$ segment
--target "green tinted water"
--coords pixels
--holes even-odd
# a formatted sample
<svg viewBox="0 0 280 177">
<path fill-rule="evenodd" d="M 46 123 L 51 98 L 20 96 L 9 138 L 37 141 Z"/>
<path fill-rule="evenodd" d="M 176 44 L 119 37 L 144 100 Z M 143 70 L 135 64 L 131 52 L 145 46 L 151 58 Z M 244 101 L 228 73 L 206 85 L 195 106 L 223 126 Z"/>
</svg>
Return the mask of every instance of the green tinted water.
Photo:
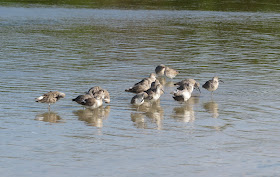
<svg viewBox="0 0 280 177">
<path fill-rule="evenodd" d="M 268 1 L 265 6 L 258 6 L 261 2 L 255 4 L 249 12 L 242 12 L 244 7 L 237 10 L 238 4 L 231 6 L 230 1 L 224 5 L 233 7 L 234 12 L 226 8 L 220 12 L 215 9 L 193 8 L 197 11 L 150 10 L 146 9 L 181 9 L 180 2 L 172 8 L 168 5 L 174 1 L 162 1 L 162 6 L 143 1 L 136 6 L 127 2 L 130 9 L 111 9 L 124 2 L 115 2 L 104 9 L 90 9 L 96 6 L 84 1 L 86 9 L 70 8 L 75 1 L 69 1 L 67 6 L 48 1 L 44 4 L 35 4 L 36 8 L 26 8 L 34 5 L 23 3 L 7 4 L 14 7 L 0 7 L 1 66 L 0 91 L 1 171 L 2 176 L 75 176 L 79 175 L 94 176 L 183 176 L 187 174 L 191 176 L 277 176 L 279 165 L 279 101 L 278 96 L 280 92 L 279 85 L 279 13 L 273 10 L 276 6 Z M 161 63 L 179 70 L 180 74 L 172 80 L 161 78 L 165 86 L 165 94 L 155 104 L 145 104 L 138 109 L 131 106 L 130 100 L 134 95 L 123 91 L 148 75 Z M 174 90 L 173 83 L 186 78 L 194 78 L 202 84 L 218 74 L 224 82 L 214 94 L 212 99 L 209 92 L 201 88 L 202 92 L 193 91 L 195 96 L 185 103 L 175 102 L 169 93 Z M 112 102 L 94 111 L 85 110 L 70 100 L 96 84 L 109 90 Z M 50 113 L 47 109 L 47 105 L 36 103 L 33 99 L 50 90 L 58 90 L 66 93 L 66 97 L 53 105 Z M 268 6 L 269 13 L 253 12 Z M 49 4 L 67 8 L 50 7 Z M 133 10 L 143 6 L 145 10 Z M 206 1 L 203 7 L 212 2 Z M 80 4 L 73 7 L 84 7 Z"/>
</svg>

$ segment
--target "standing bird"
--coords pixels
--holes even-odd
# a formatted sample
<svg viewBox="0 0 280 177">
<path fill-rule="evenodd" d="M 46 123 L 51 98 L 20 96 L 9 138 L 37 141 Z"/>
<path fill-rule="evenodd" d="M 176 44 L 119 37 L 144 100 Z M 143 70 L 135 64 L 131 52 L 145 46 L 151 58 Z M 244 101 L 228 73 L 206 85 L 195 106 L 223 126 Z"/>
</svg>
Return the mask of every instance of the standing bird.
<svg viewBox="0 0 280 177">
<path fill-rule="evenodd" d="M 82 105 L 88 108 L 93 109 L 97 108 L 103 105 L 104 93 L 104 92 L 105 91 L 101 90 L 97 92 L 96 96 L 86 99 L 81 103 Z"/>
<path fill-rule="evenodd" d="M 98 86 L 97 86 L 90 88 L 88 92 L 86 94 L 77 96 L 74 100 L 73 98 L 72 101 L 78 102 L 77 103 L 87 107 L 94 108 L 101 106 L 103 103 L 103 99 L 105 102 L 106 103 L 110 103 L 110 96 L 108 91 Z M 100 103 L 100 98 L 102 98 L 101 101 Z"/>
<path fill-rule="evenodd" d="M 223 81 L 221 80 L 219 80 L 218 76 L 216 76 L 211 79 L 213 80 L 209 80 L 203 85 L 201 86 L 209 91 L 211 91 L 211 95 L 213 95 L 213 92 L 217 89 L 219 85 L 219 81 L 223 83 Z"/>
<path fill-rule="evenodd" d="M 99 86 L 95 86 L 95 87 L 90 88 L 88 92 L 86 94 L 77 96 L 74 100 L 73 98 L 72 101 L 74 101 L 78 103 L 79 104 L 85 103 L 84 102 L 84 100 L 91 98 L 93 98 L 93 93 L 94 93 L 100 90 L 101 88 Z"/>
<path fill-rule="evenodd" d="M 139 106 L 143 104 L 144 102 L 144 98 L 148 97 L 147 96 L 147 93 L 143 92 L 141 93 L 136 94 L 133 98 L 132 96 L 131 103 L 132 105 Z"/>
<path fill-rule="evenodd" d="M 189 83 L 188 83 L 186 84 L 185 84 L 176 89 L 173 93 L 173 96 L 174 100 L 179 101 L 187 101 L 191 96 L 192 91 L 193 93 L 193 88 L 194 88 L 193 84 Z"/>
<path fill-rule="evenodd" d="M 88 92 L 92 91 L 93 96 L 97 96 L 95 95 L 99 92 L 97 91 L 103 90 L 104 92 L 104 99 L 105 103 L 110 103 L 110 96 L 109 92 L 105 89 L 102 88 L 98 86 L 94 86 L 96 87 L 92 87 Z"/>
<path fill-rule="evenodd" d="M 155 68 L 155 73 L 159 76 L 163 76 L 165 71 L 165 65 L 161 64 L 159 65 Z"/>
<path fill-rule="evenodd" d="M 162 84 L 161 84 L 159 80 L 156 79 L 154 82 L 152 82 L 150 89 L 144 92 L 148 92 L 150 90 L 155 90 L 158 85 L 160 85 L 161 90 L 160 93 L 161 96 L 164 92 L 164 89 Z"/>
<path fill-rule="evenodd" d="M 161 95 L 162 91 L 164 93 L 163 89 L 162 88 L 161 84 L 158 84 L 154 89 L 150 89 L 147 91 L 146 92 L 148 96 L 147 97 L 148 100 L 152 100 L 155 101 L 159 99 L 162 94 Z"/>
<path fill-rule="evenodd" d="M 95 87 L 90 88 L 87 93 L 92 92 L 93 93 L 97 92 L 102 89 L 102 88 L 98 86 L 93 86 Z"/>
<path fill-rule="evenodd" d="M 165 67 L 165 71 L 164 72 L 165 76 L 172 79 L 180 73 L 174 69 L 173 69 L 169 67 Z"/>
<path fill-rule="evenodd" d="M 50 112 L 50 104 L 53 104 L 57 102 L 60 98 L 64 98 L 65 96 L 65 94 L 61 92 L 55 91 L 51 91 L 35 99 L 37 103 L 38 102 L 43 103 L 47 103 L 49 104 L 48 109 Z"/>
<path fill-rule="evenodd" d="M 194 89 L 198 90 L 201 94 L 201 92 L 199 87 L 200 85 L 196 80 L 192 79 L 185 79 L 181 81 L 174 84 L 174 86 L 178 86 L 181 87 L 181 86 L 186 84 L 190 84 L 194 85 Z"/>
<path fill-rule="evenodd" d="M 147 78 L 142 79 L 141 81 L 137 83 L 132 87 L 129 87 L 131 88 L 124 90 L 127 92 L 139 93 L 143 92 L 147 90 L 151 87 L 152 81 L 153 83 L 156 79 L 156 75 L 153 73 L 151 74 L 149 74 L 151 75 Z"/>
</svg>

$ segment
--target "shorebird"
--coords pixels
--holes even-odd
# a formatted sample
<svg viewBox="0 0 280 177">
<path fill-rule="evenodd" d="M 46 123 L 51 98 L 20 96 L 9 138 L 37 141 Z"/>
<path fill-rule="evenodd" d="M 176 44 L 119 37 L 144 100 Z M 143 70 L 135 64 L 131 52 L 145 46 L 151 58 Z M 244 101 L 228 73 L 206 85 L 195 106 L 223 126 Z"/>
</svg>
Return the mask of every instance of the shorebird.
<svg viewBox="0 0 280 177">
<path fill-rule="evenodd" d="M 155 73 L 159 76 L 163 76 L 165 71 L 165 65 L 161 64 L 159 65 L 155 68 Z"/>
<path fill-rule="evenodd" d="M 160 81 L 156 79 L 154 82 L 152 82 L 150 89 L 149 89 L 145 92 L 148 92 L 150 90 L 155 90 L 158 84 L 159 85 L 160 85 L 161 90 L 160 93 L 161 96 L 164 92 L 163 86 L 160 82 Z"/>
<path fill-rule="evenodd" d="M 106 103 L 110 103 L 110 96 L 109 92 L 105 89 L 102 88 L 98 86 L 94 86 L 96 87 L 92 87 L 88 92 L 88 93 L 91 92 L 92 92 L 93 96 L 97 96 L 98 91 L 103 90 L 104 92 L 104 102 Z"/>
<path fill-rule="evenodd" d="M 173 79 L 173 78 L 179 74 L 179 72 L 174 69 L 171 68 L 166 66 L 165 69 L 164 73 L 166 77 Z"/>
<path fill-rule="evenodd" d="M 102 90 L 103 89 L 99 86 L 95 86 L 91 88 L 90 88 L 87 93 L 91 93 L 90 92 L 94 93 L 100 91 L 98 90 Z"/>
<path fill-rule="evenodd" d="M 219 80 L 218 76 L 216 76 L 211 79 L 213 80 L 209 80 L 203 85 L 201 86 L 209 91 L 211 91 L 211 95 L 213 95 L 213 92 L 217 89 L 219 85 L 219 81 L 223 83 L 223 81 L 221 80 Z"/>
<path fill-rule="evenodd" d="M 133 98 L 132 96 L 131 103 L 132 105 L 139 106 L 143 104 L 144 102 L 144 98 L 148 97 L 147 96 L 147 93 L 143 92 L 141 93 L 136 94 Z"/>
<path fill-rule="evenodd" d="M 147 95 L 147 99 L 150 100 L 151 100 L 155 101 L 159 99 L 162 94 L 160 93 L 164 92 L 161 85 L 159 83 L 154 89 L 150 89 L 146 91 Z"/>
<path fill-rule="evenodd" d="M 143 92 L 147 90 L 151 87 L 151 83 L 155 81 L 156 80 L 156 76 L 153 72 L 152 74 L 149 74 L 151 75 L 147 78 L 142 79 L 141 81 L 137 83 L 132 87 L 129 87 L 131 88 L 124 90 L 127 92 L 139 93 Z"/>
<path fill-rule="evenodd" d="M 201 92 L 199 87 L 200 85 L 196 80 L 192 79 L 185 79 L 181 81 L 174 84 L 175 86 L 179 86 L 180 87 L 186 84 L 190 84 L 194 85 L 194 89 L 198 90 L 201 94 Z"/>
<path fill-rule="evenodd" d="M 88 92 L 86 94 L 77 96 L 74 100 L 73 98 L 72 101 L 74 101 L 78 103 L 79 104 L 83 105 L 87 107 L 90 107 L 84 104 L 87 104 L 85 103 L 90 104 L 95 100 L 88 100 L 91 102 L 87 103 L 86 99 L 87 100 L 93 98 L 96 100 L 96 98 L 100 98 L 101 97 L 105 102 L 106 103 L 110 103 L 110 96 L 108 91 L 98 86 L 97 86 L 90 88 Z"/>
<path fill-rule="evenodd" d="M 182 85 L 181 87 L 176 89 L 173 93 L 173 96 L 174 100 L 179 101 L 187 101 L 191 96 L 192 91 L 193 93 L 193 88 L 194 88 L 193 84 L 189 83 Z"/>
<path fill-rule="evenodd" d="M 65 94 L 61 92 L 55 91 L 51 91 L 35 99 L 37 103 L 38 102 L 43 103 L 47 103 L 49 104 L 48 108 L 50 111 L 50 105 L 56 103 L 60 98 L 64 98 L 65 96 Z"/>
<path fill-rule="evenodd" d="M 103 90 L 98 90 L 100 91 L 96 92 L 96 95 L 90 98 L 86 99 L 85 99 L 81 102 L 81 106 L 82 105 L 88 108 L 93 109 L 97 108 L 101 106 L 102 106 L 104 97 L 105 95 Z"/>
<path fill-rule="evenodd" d="M 95 86 L 95 87 L 90 88 L 88 92 L 86 94 L 77 96 L 74 100 L 73 98 L 72 101 L 74 101 L 78 103 L 79 104 L 85 103 L 84 102 L 84 100 L 91 98 L 93 98 L 93 93 L 94 93 L 100 90 L 101 88 L 99 86 Z"/>
</svg>

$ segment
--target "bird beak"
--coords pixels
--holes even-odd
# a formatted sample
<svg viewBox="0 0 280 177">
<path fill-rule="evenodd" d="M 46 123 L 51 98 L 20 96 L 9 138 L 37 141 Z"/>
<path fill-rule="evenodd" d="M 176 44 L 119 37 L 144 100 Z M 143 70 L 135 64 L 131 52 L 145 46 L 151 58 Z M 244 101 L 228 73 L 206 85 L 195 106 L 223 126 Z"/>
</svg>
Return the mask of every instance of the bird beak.
<svg viewBox="0 0 280 177">
<path fill-rule="evenodd" d="M 220 80 L 219 81 L 223 83 L 224 83 L 224 81 Z"/>
</svg>

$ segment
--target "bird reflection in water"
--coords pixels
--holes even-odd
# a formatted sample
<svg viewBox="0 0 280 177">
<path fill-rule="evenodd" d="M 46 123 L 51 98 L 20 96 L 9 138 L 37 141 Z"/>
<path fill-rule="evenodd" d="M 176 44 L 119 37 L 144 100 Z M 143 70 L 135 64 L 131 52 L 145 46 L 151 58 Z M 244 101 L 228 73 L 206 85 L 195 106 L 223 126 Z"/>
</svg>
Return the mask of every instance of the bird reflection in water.
<svg viewBox="0 0 280 177">
<path fill-rule="evenodd" d="M 169 93 L 174 90 L 174 82 L 172 81 L 166 81 L 166 78 L 164 77 L 158 77 L 157 80 L 159 80 L 160 84 L 163 86 L 164 90 L 165 93 Z"/>
<path fill-rule="evenodd" d="M 61 118 L 57 113 L 53 112 L 47 112 L 45 113 L 36 115 L 35 120 L 43 121 L 52 123 L 56 123 L 63 122 L 60 120 L 62 120 Z"/>
<path fill-rule="evenodd" d="M 109 115 L 110 111 L 110 106 L 106 106 L 105 108 L 102 106 L 94 109 L 88 109 L 78 110 L 73 112 L 78 118 L 79 120 L 84 121 L 88 124 L 86 125 L 94 126 L 100 128 L 104 127 L 103 126 L 103 120 L 107 119 Z"/>
<path fill-rule="evenodd" d="M 145 115 L 143 113 L 133 112 L 131 114 L 131 119 L 135 124 L 136 127 L 139 128 L 145 129 L 148 128 L 145 118 Z"/>
<path fill-rule="evenodd" d="M 180 107 L 175 107 L 173 110 L 173 115 L 172 117 L 180 121 L 188 123 L 189 122 L 194 122 L 195 118 L 195 113 L 193 109 L 193 107 L 194 105 L 199 103 L 199 97 L 190 97 L 190 99 L 185 102 L 182 102 Z"/>
<path fill-rule="evenodd" d="M 166 85 L 166 78 L 164 77 L 157 77 L 157 80 L 159 80 L 160 84 L 164 86 Z"/>
<path fill-rule="evenodd" d="M 156 100 L 158 101 L 145 102 L 137 109 L 133 112 L 131 114 L 131 119 L 135 124 L 136 127 L 145 129 L 151 127 L 148 125 L 156 125 L 156 129 L 161 130 L 162 128 L 162 124 L 163 116 L 164 112 L 160 105 L 160 100 Z"/>
<path fill-rule="evenodd" d="M 214 101 L 209 101 L 211 102 L 204 103 L 203 107 L 204 107 L 205 110 L 211 114 L 213 118 L 218 118 L 219 115 L 218 110 L 218 104 Z"/>
<path fill-rule="evenodd" d="M 168 87 L 172 87 L 173 89 L 174 85 L 174 82 L 173 81 L 169 81 L 165 83 L 164 86 Z"/>
<path fill-rule="evenodd" d="M 166 78 L 164 77 L 158 77 L 157 80 L 159 80 L 160 84 L 166 87 L 174 87 L 174 83 L 171 79 L 171 81 L 166 81 Z"/>
</svg>

